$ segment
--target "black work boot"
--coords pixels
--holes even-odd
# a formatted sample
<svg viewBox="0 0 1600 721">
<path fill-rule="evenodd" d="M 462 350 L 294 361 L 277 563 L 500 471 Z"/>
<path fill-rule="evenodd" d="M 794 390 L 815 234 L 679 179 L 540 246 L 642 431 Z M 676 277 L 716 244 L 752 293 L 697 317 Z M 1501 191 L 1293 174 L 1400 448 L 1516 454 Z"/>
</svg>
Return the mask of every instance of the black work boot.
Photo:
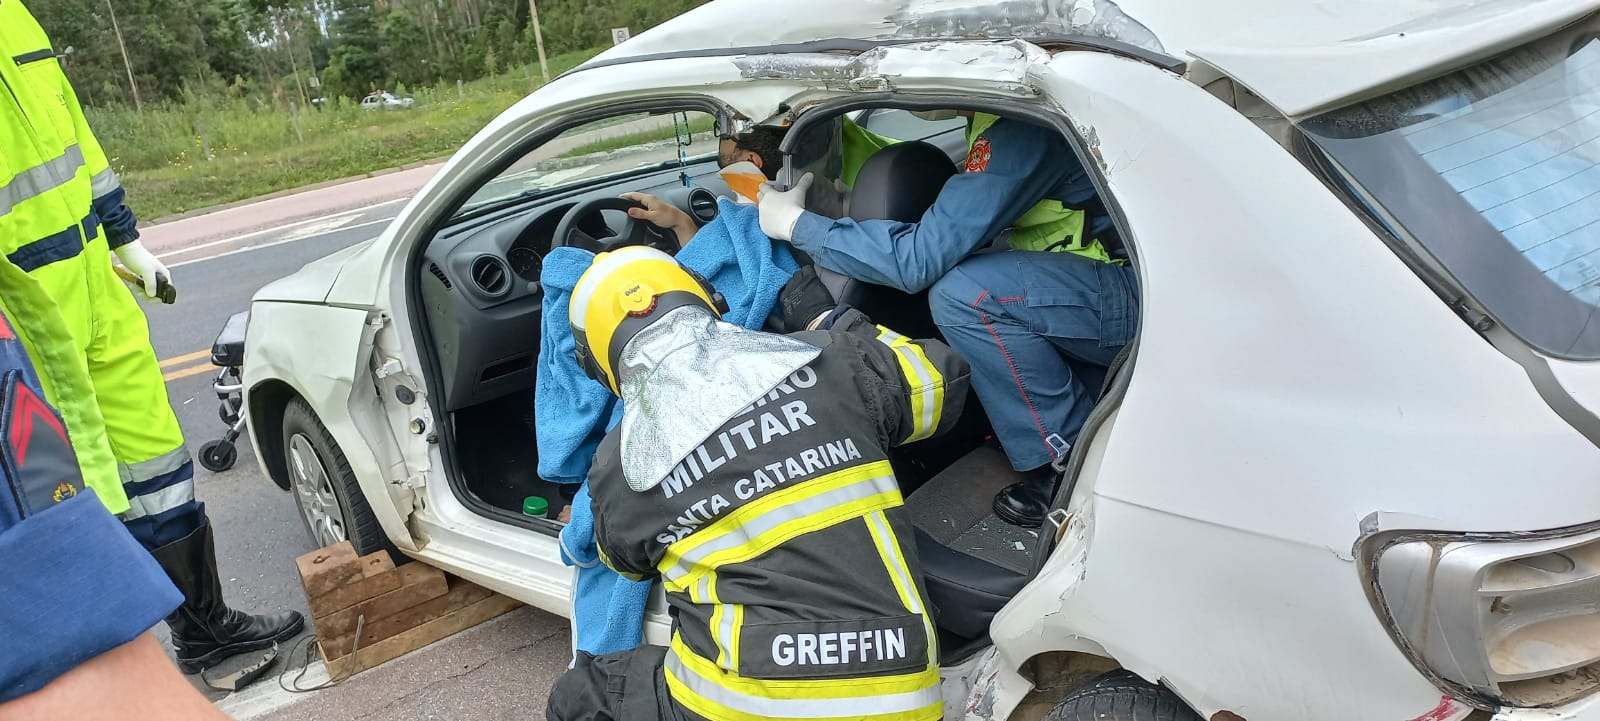
<svg viewBox="0 0 1600 721">
<path fill-rule="evenodd" d="M 1042 525 L 1055 489 L 1055 483 L 1058 473 L 1050 464 L 1023 473 L 1024 480 L 1003 489 L 994 496 L 992 507 L 995 514 L 1004 522 L 1024 528 L 1037 528 Z"/>
<path fill-rule="evenodd" d="M 186 674 L 197 673 L 231 656 L 267 648 L 296 636 L 304 626 L 303 617 L 295 611 L 259 616 L 247 614 L 228 608 L 225 604 L 216 562 L 211 527 L 208 519 L 200 528 L 184 538 L 156 549 L 152 553 L 185 598 L 184 603 L 167 618 L 179 668 Z"/>
</svg>

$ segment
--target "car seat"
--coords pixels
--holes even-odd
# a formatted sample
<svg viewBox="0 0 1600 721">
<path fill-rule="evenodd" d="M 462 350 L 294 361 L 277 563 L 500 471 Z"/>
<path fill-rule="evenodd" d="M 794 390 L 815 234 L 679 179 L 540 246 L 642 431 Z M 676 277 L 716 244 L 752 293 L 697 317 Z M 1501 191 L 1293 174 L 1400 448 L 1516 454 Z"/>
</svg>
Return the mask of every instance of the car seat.
<svg viewBox="0 0 1600 721">
<path fill-rule="evenodd" d="M 895 144 L 877 152 L 865 162 L 858 173 L 847 207 L 847 217 L 857 220 L 883 219 L 909 223 L 917 222 L 937 198 L 945 182 L 957 172 L 946 153 L 930 143 L 914 141 Z M 861 310 L 877 322 L 912 338 L 940 337 L 931 317 L 926 291 L 912 294 L 850 278 L 819 266 L 817 273 L 836 300 Z"/>
</svg>

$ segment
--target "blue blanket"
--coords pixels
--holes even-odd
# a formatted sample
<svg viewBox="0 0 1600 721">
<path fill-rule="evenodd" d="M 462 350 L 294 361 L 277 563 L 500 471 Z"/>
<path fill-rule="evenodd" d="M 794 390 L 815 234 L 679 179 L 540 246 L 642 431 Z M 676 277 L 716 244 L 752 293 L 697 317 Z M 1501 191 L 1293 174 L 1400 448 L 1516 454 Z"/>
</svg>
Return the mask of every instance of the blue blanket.
<svg viewBox="0 0 1600 721">
<path fill-rule="evenodd" d="M 535 413 L 540 477 L 556 483 L 584 483 L 599 440 L 621 419 L 620 403 L 604 387 L 585 376 L 574 359 L 574 342 L 568 320 L 568 301 L 579 277 L 593 260 L 593 254 L 574 248 L 557 248 L 546 257 L 541 275 L 543 289 L 541 350 L 537 370 Z M 798 268 L 786 245 L 774 243 L 759 228 L 756 208 L 719 200 L 720 215 L 701 229 L 676 257 L 682 264 L 703 275 L 730 304 L 724 320 L 748 328 L 760 328 L 775 305 L 778 292 Z M 560 535 L 563 561 L 577 568 L 572 616 L 574 648 L 597 655 L 630 649 L 642 642 L 642 622 L 650 584 L 628 581 L 599 564 L 593 536 L 593 519 L 586 486 L 574 500 L 570 522 Z"/>
</svg>

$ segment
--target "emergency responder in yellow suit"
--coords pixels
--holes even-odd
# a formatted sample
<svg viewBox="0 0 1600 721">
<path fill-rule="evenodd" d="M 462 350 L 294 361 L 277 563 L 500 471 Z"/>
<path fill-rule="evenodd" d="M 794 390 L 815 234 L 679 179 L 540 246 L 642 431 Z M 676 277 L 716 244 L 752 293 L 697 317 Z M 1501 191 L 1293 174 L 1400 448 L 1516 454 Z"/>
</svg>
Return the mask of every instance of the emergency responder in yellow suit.
<svg viewBox="0 0 1600 721">
<path fill-rule="evenodd" d="M 160 563 L 185 596 L 184 604 L 168 619 L 180 667 L 191 674 L 232 655 L 266 647 L 296 635 L 304 624 L 298 612 L 255 617 L 228 608 L 223 601 L 210 528 L 202 506 L 194 499 L 192 463 L 170 404 L 141 309 L 113 270 L 111 252 L 143 280 L 145 294 L 154 297 L 168 270 L 139 243 L 133 214 L 123 203 L 123 192 L 87 122 L 45 33 L 20 0 L 0 0 L 0 82 L 6 91 L 0 97 L 0 252 L 36 280 L 59 308 L 89 377 L 119 478 L 85 472 L 86 482 Z"/>
</svg>

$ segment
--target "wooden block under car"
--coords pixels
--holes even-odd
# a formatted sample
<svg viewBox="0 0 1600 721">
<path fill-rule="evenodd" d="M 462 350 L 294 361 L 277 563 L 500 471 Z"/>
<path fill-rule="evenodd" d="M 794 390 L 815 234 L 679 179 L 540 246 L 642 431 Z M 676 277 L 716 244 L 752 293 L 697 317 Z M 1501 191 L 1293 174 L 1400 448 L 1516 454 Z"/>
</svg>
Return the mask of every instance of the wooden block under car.
<svg viewBox="0 0 1600 721">
<path fill-rule="evenodd" d="M 320 596 L 307 599 L 314 618 L 326 617 L 367 600 L 398 589 L 403 581 L 388 553 L 380 551 L 360 558 L 364 575 Z"/>
<path fill-rule="evenodd" d="M 313 617 L 320 638 L 349 636 L 355 632 L 359 617 L 366 616 L 366 627 L 371 628 L 374 620 L 395 616 L 447 594 L 449 590 L 445 574 L 438 569 L 419 563 L 410 563 L 381 575 L 397 584 L 394 589 L 366 599 L 332 613 Z M 378 577 L 370 577 L 357 582 L 355 586 Z"/>
<path fill-rule="evenodd" d="M 446 594 L 423 602 L 387 616 L 367 616 L 363 622 L 359 617 L 351 617 L 348 625 L 336 628 L 325 628 L 320 623 L 317 628 L 320 644 L 326 657 L 339 657 L 347 655 L 355 648 L 356 626 L 361 626 L 361 648 L 366 649 L 375 643 L 428 623 L 493 596 L 493 592 L 459 578 L 447 576 L 449 589 Z"/>
<path fill-rule="evenodd" d="M 364 573 L 363 565 L 350 542 L 344 541 L 301 555 L 296 562 L 308 599 L 315 599 L 361 578 Z"/>
<path fill-rule="evenodd" d="M 329 647 L 319 642 L 330 679 L 335 681 L 394 659 L 506 613 L 522 605 L 514 599 L 498 594 L 491 593 L 485 598 L 398 634 L 359 649 L 357 653 L 335 657 L 329 655 Z"/>
</svg>

